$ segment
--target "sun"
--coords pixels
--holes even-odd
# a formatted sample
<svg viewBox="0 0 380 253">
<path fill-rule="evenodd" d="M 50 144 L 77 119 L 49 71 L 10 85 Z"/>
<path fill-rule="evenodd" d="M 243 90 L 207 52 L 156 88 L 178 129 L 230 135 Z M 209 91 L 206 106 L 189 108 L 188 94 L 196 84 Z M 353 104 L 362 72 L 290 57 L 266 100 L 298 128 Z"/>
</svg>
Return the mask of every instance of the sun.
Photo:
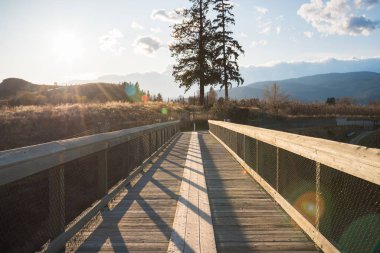
<svg viewBox="0 0 380 253">
<path fill-rule="evenodd" d="M 83 50 L 82 43 L 81 39 L 75 33 L 69 32 L 60 32 L 53 37 L 52 45 L 53 53 L 57 60 L 60 62 L 72 63 L 72 62 L 81 58 L 82 58 L 83 54 Z"/>
</svg>

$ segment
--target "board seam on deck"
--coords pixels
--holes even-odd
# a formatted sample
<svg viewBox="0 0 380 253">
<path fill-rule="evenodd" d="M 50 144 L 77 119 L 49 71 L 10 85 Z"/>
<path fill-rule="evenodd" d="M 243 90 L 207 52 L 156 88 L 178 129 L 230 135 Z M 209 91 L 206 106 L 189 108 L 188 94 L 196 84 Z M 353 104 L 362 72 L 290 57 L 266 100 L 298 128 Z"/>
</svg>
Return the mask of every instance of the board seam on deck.
<svg viewBox="0 0 380 253">
<path fill-rule="evenodd" d="M 180 191 L 181 195 L 177 204 L 176 216 L 174 218 L 172 234 L 168 246 L 168 252 L 184 252 L 188 251 L 195 252 L 216 252 L 216 246 L 208 197 L 205 177 L 200 148 L 198 133 L 193 132 L 190 141 L 189 149 L 187 155 Z M 193 224 L 194 220 L 188 219 L 189 216 L 193 216 L 197 214 L 196 222 L 199 224 Z M 197 231 L 189 230 L 189 227 L 194 226 Z M 185 212 L 186 210 L 186 217 L 181 217 L 181 214 Z M 206 221 L 201 217 L 201 213 L 205 217 Z M 196 196 L 196 201 L 190 201 Z M 184 200 L 184 203 L 183 203 L 179 200 Z M 194 235 L 199 238 L 193 238 Z"/>
</svg>

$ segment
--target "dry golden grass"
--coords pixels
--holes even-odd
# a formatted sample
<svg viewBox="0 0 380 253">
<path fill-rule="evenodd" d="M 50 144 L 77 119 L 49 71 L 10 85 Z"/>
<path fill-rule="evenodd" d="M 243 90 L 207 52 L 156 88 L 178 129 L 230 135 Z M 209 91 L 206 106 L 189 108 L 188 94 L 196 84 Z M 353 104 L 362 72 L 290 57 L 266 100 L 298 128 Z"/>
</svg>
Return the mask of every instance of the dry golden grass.
<svg viewBox="0 0 380 253">
<path fill-rule="evenodd" d="M 183 108 L 179 105 L 171 103 L 155 103 L 151 102 L 145 103 L 109 102 L 100 104 L 69 104 L 54 106 L 50 105 L 40 106 L 23 106 L 0 109 L 0 150 L 2 150 L 42 143 L 65 138 L 76 137 L 97 133 L 117 130 L 176 119 Z"/>
</svg>

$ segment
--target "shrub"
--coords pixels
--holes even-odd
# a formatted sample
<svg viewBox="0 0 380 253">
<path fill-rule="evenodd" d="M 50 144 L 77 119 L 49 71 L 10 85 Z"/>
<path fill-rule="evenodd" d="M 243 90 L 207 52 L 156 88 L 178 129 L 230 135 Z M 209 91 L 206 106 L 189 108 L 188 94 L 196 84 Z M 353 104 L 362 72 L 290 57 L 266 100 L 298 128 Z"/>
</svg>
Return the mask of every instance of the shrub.
<svg viewBox="0 0 380 253">
<path fill-rule="evenodd" d="M 214 104 L 211 111 L 213 117 L 219 120 L 231 120 L 232 122 L 239 123 L 246 123 L 249 118 L 250 112 L 248 108 L 242 108 L 237 105 L 236 102 L 232 101 L 226 101 L 222 99 L 219 99 L 217 103 Z"/>
</svg>

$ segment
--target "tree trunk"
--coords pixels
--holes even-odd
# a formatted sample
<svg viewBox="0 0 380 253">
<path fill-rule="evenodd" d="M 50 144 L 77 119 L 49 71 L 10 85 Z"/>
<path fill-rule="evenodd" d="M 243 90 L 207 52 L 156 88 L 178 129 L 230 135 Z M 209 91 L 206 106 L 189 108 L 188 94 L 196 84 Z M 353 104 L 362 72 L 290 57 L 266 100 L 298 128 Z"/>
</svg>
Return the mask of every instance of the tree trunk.
<svg viewBox="0 0 380 253">
<path fill-rule="evenodd" d="M 224 88 L 225 86 L 225 100 L 228 100 L 229 99 L 228 90 L 228 85 L 225 84 Z"/>
<path fill-rule="evenodd" d="M 227 66 L 227 62 L 226 47 L 226 43 L 225 39 L 226 35 L 225 24 L 225 14 L 224 5 L 224 1 L 222 2 L 223 14 L 222 22 L 223 30 L 223 75 L 224 73 L 223 80 L 223 85 L 225 89 L 225 100 L 227 100 L 229 99 L 228 94 L 228 85 Z"/>
<path fill-rule="evenodd" d="M 205 57 L 203 47 L 203 35 L 204 31 L 203 22 L 203 0 L 200 0 L 200 8 L 199 12 L 200 16 L 200 20 L 199 39 L 199 55 L 198 60 L 199 58 L 200 74 L 199 81 L 200 91 L 199 104 L 202 105 L 204 104 L 204 85 L 205 87 L 204 78 L 204 74 L 202 71 L 204 70 L 203 66 Z"/>
<path fill-rule="evenodd" d="M 204 105 L 204 85 L 200 85 L 200 92 L 199 103 L 200 105 Z"/>
</svg>

